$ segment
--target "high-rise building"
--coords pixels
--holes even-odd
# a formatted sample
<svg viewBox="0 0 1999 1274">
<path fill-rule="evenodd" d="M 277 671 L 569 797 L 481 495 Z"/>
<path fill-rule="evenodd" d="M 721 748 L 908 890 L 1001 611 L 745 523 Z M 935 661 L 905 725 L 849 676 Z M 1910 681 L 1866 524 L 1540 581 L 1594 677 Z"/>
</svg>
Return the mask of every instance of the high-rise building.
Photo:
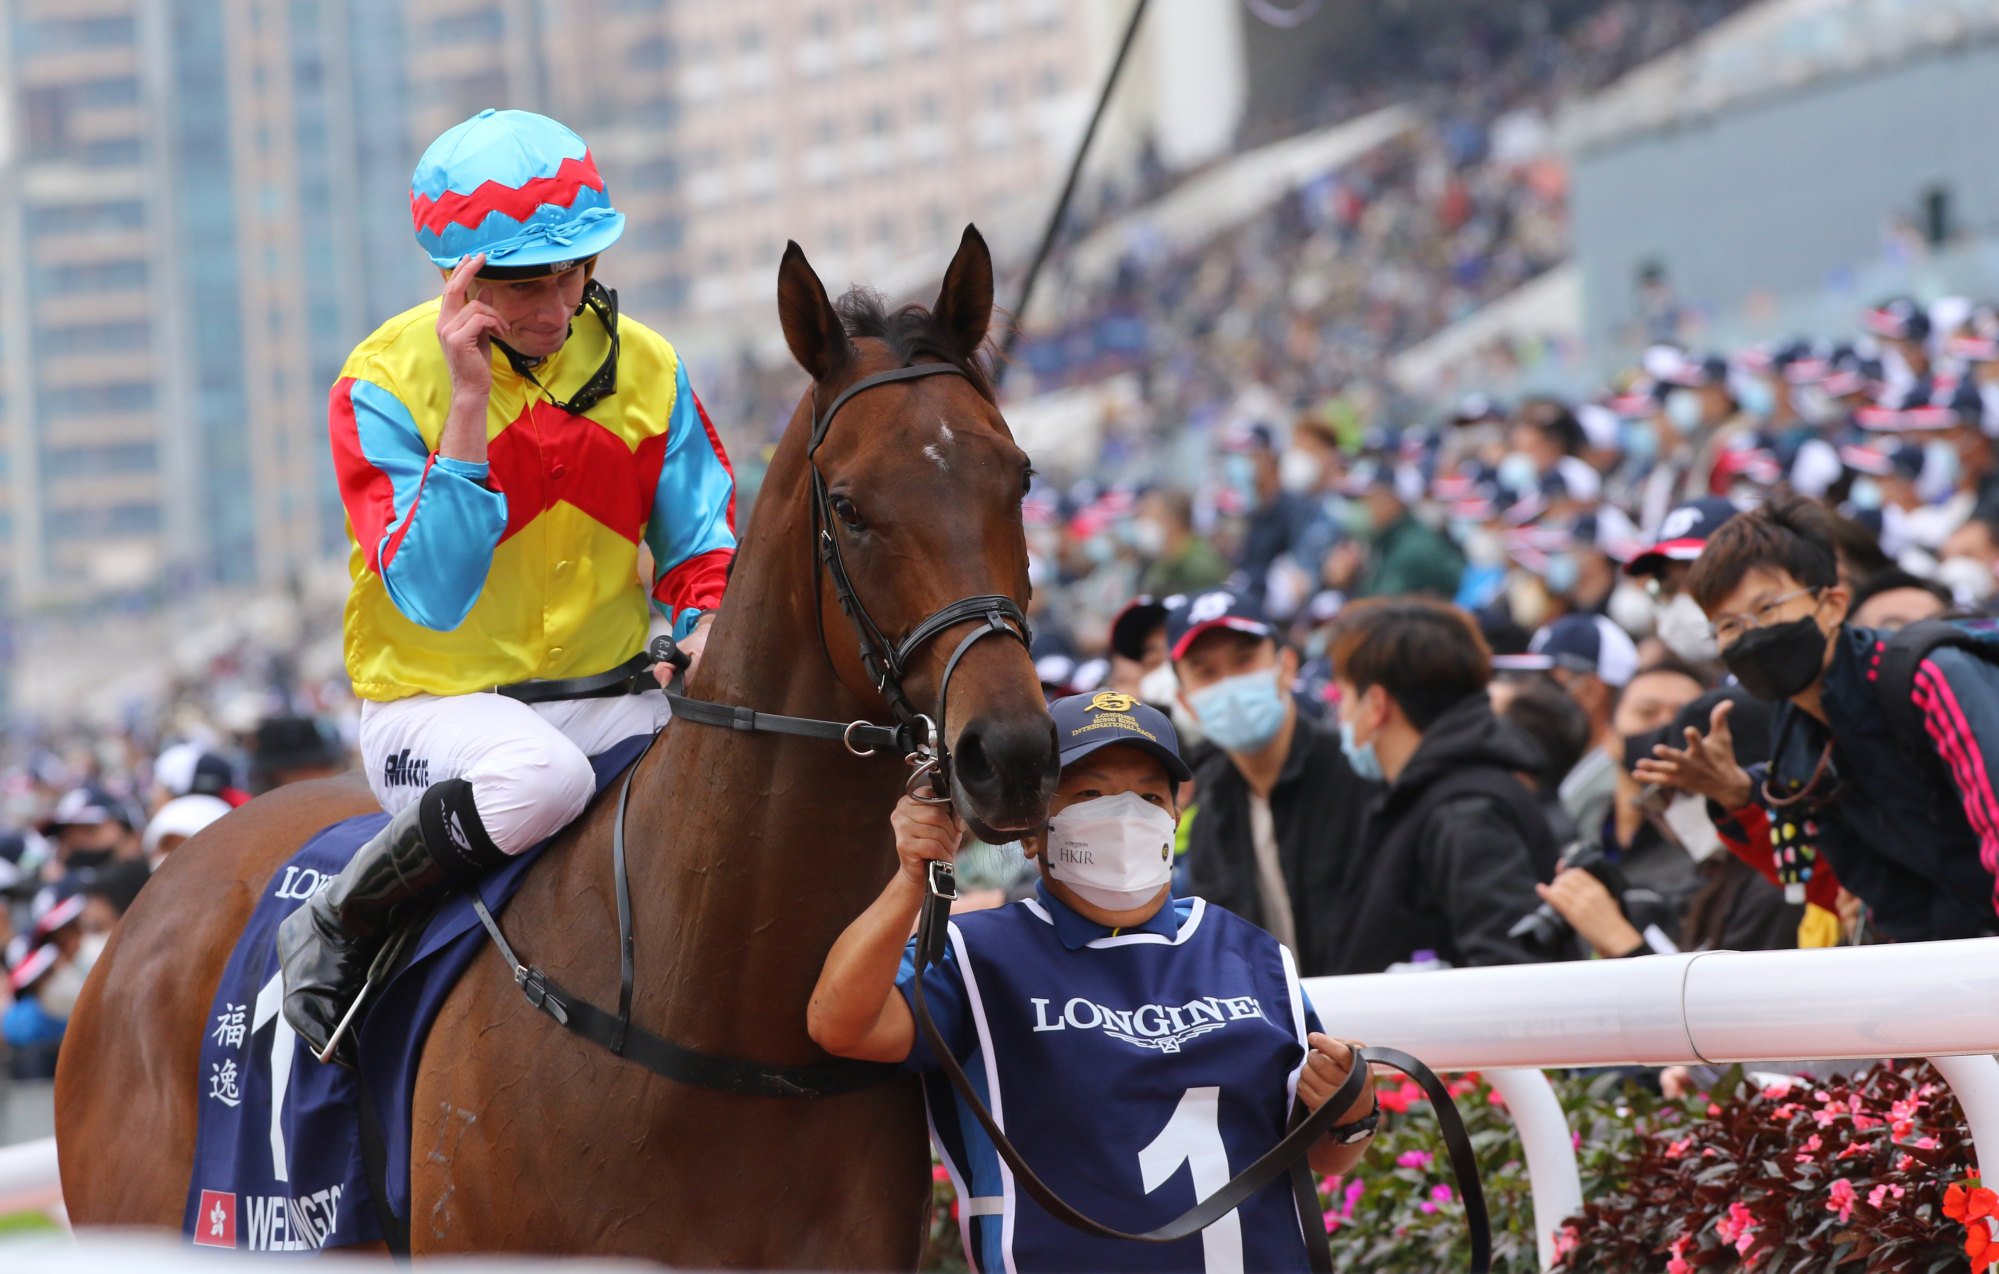
<svg viewBox="0 0 1999 1274">
<path fill-rule="evenodd" d="M 756 5 L 677 5 L 669 13 L 678 74 L 677 155 L 685 229 L 667 252 L 667 296 L 681 319 L 770 328 L 776 268 L 786 239 L 798 239 L 830 286 L 858 280 L 935 278 L 964 225 L 1038 213 L 1059 184 L 1109 53 L 1102 28 L 1085 5 L 1046 0 L 770 0 Z"/>
<path fill-rule="evenodd" d="M 402 179 L 400 74 L 383 77 L 373 43 L 392 36 L 400 5 L 383 0 L 242 0 L 200 5 L 151 0 L 0 0 L 0 67 L 12 108 L 11 145 L 0 198 L 0 318 L 1 446 L 8 498 L 0 543 L 17 604 L 80 601 L 110 593 L 174 597 L 211 583 L 283 584 L 338 545 L 341 527 L 324 436 L 324 394 L 347 348 L 390 297 L 419 278 L 405 258 L 384 256 L 382 223 L 399 221 L 399 210 L 355 193 Z"/>
<path fill-rule="evenodd" d="M 934 279 L 965 221 L 1030 235 L 1060 179 L 1129 6 L 1044 0 L 421 0 L 0 0 L 0 607 L 46 607 L 116 595 L 180 599 L 215 583 L 285 588 L 303 566 L 337 555 L 345 537 L 325 436 L 325 396 L 347 351 L 376 324 L 436 289 L 436 272 L 411 243 L 406 185 L 417 154 L 440 132 L 488 105 L 541 110 L 588 137 L 628 227 L 608 275 L 630 311 L 692 349 L 774 334 L 773 278 L 785 239 L 798 238 L 833 287 L 858 278 L 898 287 Z"/>
</svg>

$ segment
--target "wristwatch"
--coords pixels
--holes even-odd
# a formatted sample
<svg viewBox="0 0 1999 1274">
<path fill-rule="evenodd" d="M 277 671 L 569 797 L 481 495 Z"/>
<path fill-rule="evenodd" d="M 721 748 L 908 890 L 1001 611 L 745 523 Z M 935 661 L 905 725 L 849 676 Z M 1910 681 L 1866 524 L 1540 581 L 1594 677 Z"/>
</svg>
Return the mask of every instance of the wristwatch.
<svg viewBox="0 0 1999 1274">
<path fill-rule="evenodd" d="M 1373 1107 L 1367 1115 L 1348 1123 L 1336 1125 L 1329 1129 L 1324 1136 L 1340 1145 L 1353 1145 L 1365 1140 L 1373 1135 L 1380 1120 L 1381 1111 L 1377 1097 Z"/>
</svg>

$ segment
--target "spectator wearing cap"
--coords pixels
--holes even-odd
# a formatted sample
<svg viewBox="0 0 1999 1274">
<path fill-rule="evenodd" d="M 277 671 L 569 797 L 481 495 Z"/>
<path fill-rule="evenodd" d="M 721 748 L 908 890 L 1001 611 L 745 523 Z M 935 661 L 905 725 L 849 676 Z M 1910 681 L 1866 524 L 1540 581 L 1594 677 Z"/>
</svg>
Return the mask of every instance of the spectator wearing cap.
<svg viewBox="0 0 1999 1274">
<path fill-rule="evenodd" d="M 9 945 L 8 984 L 14 1000 L 0 1017 L 0 1035 L 10 1047 L 9 1074 L 15 1080 L 38 1081 L 54 1079 L 58 1049 L 85 978 L 75 961 L 63 955 L 54 945 L 36 942 L 24 934 Z"/>
<path fill-rule="evenodd" d="M 1523 775 L 1535 772 L 1546 760 L 1529 736 L 1493 714 L 1488 694 L 1492 657 L 1469 616 L 1451 606 L 1427 599 L 1375 599 L 1350 605 L 1341 615 L 1332 645 L 1343 751 L 1355 772 L 1387 782 L 1357 850 L 1340 854 L 1340 874 L 1331 892 L 1332 974 L 1380 972 L 1426 949 L 1454 967 L 1530 962 L 1539 958 L 1507 930 L 1540 904 L 1533 886 L 1552 877 L 1559 847 Z"/>
<path fill-rule="evenodd" d="M 1719 835 L 1698 795 L 1652 789 L 1643 812 L 1644 840 L 1655 858 L 1677 857 L 1692 865 L 1690 874 L 1667 883 L 1662 894 L 1644 874 L 1623 873 L 1664 905 L 1639 911 L 1630 901 L 1614 898 L 1599 878 L 1586 870 L 1566 869 L 1539 892 L 1598 956 L 1607 958 L 1674 953 L 1682 949 L 1775 950 L 1799 947 L 1805 907 L 1787 903 L 1778 886 L 1766 844 L 1761 855 L 1761 871 Z M 1731 703 L 1739 756 L 1752 762 L 1767 749 L 1771 711 L 1735 686 L 1694 697 L 1657 728 L 1634 734 L 1629 741 L 1630 765 L 1652 754 L 1653 747 L 1678 743 L 1686 730 L 1706 726 L 1718 704 Z M 1620 861 L 1634 861 L 1628 851 Z"/>
<path fill-rule="evenodd" d="M 1591 747 L 1560 784 L 1561 803 L 1577 829 L 1594 829 L 1602 826 L 1614 800 L 1622 747 L 1614 722 L 1617 700 L 1640 664 L 1636 645 L 1622 629 L 1602 615 L 1578 614 L 1566 616 L 1536 632 L 1527 656 L 1499 662 L 1501 666 L 1542 668 L 1583 710 L 1589 723 Z"/>
<path fill-rule="evenodd" d="M 256 727 L 250 751 L 252 787 L 258 794 L 294 783 L 338 775 L 350 767 L 346 748 L 332 724 L 315 716 L 279 715 L 263 718 Z"/>
<path fill-rule="evenodd" d="M 1738 512 L 1731 503 L 1718 497 L 1705 497 L 1674 507 L 1661 522 L 1653 542 L 1625 565 L 1626 574 L 1644 581 L 1655 607 L 1653 628 L 1660 642 L 1676 657 L 1698 668 L 1713 666 L 1719 658 L 1705 614 L 1684 587 L 1685 579 L 1709 537 Z"/>
<path fill-rule="evenodd" d="M 1951 534 L 1944 544 L 1936 579 L 1951 589 L 1956 605 L 1986 613 L 1999 591 L 1999 519 L 1979 512 Z"/>
<path fill-rule="evenodd" d="M 142 837 L 141 846 L 148 866 L 156 870 L 166 857 L 195 834 L 230 812 L 231 806 L 219 796 L 192 794 L 175 798 L 162 806 L 148 822 Z"/>
<path fill-rule="evenodd" d="M 1830 519 L 1822 507 L 1781 489 L 1766 504 L 1716 532 L 1689 578 L 1687 587 L 1711 617 L 1724 661 L 1747 692 L 1778 705 L 1768 766 L 1760 774 L 1737 763 L 1723 714 L 1697 744 L 1658 755 L 1641 766 L 1643 778 L 1701 793 L 1739 824 L 1754 815 L 1773 827 L 1772 838 L 1786 853 L 1786 885 L 1802 892 L 1820 855 L 1870 911 L 1879 930 L 1900 941 L 1931 940 L 1999 934 L 1999 803 L 1986 776 L 1999 768 L 1999 667 L 1966 648 L 1938 645 L 1916 663 L 1906 705 L 1879 687 L 1879 666 L 1889 635 L 1848 623 L 1849 591 L 1836 574 Z"/>
<path fill-rule="evenodd" d="M 154 791 L 150 809 L 156 814 L 167 802 L 191 795 L 203 795 L 224 800 L 233 808 L 250 800 L 249 793 L 238 786 L 234 768 L 225 757 L 194 742 L 183 742 L 164 749 L 154 763 L 152 773 Z"/>
<path fill-rule="evenodd" d="M 1155 488 L 1139 498 L 1132 527 L 1140 552 L 1148 559 L 1137 584 L 1142 592 L 1159 597 L 1217 587 L 1228 577 L 1229 565 L 1210 540 L 1195 533 L 1193 500 L 1187 492 Z"/>
<path fill-rule="evenodd" d="M 1528 776 L 1557 845 L 1566 845 L 1579 838 L 1579 829 L 1560 799 L 1562 781 L 1572 773 L 1590 745 L 1590 725 L 1581 707 L 1544 673 L 1509 673 L 1495 676 L 1488 689 L 1495 715 L 1521 729 L 1536 742 L 1546 762 Z"/>
<path fill-rule="evenodd" d="M 1897 566 L 1871 576 L 1854 590 L 1851 605 L 1852 622 L 1861 627 L 1894 632 L 1920 621 L 1942 617 L 1953 606 L 1950 591 L 1937 582 L 1917 576 Z"/>
<path fill-rule="evenodd" d="M 1448 537 L 1416 518 L 1410 506 L 1420 493 L 1420 477 L 1413 468 L 1389 466 L 1371 461 L 1356 465 L 1340 486 L 1345 501 L 1341 521 L 1347 538 L 1329 560 L 1327 584 L 1353 597 L 1422 594 L 1449 600 L 1457 593 L 1465 568 L 1465 556 Z"/>
<path fill-rule="evenodd" d="M 55 854 L 44 870 L 50 880 L 68 873 L 103 866 L 118 858 L 137 856 L 138 841 L 134 831 L 134 816 L 127 804 L 102 787 L 87 785 L 70 790 L 58 801 L 43 829 L 55 842 Z"/>
<path fill-rule="evenodd" d="M 1900 388 L 1917 380 L 1931 376 L 1934 370 L 1928 346 L 1933 326 L 1928 312 L 1911 297 L 1891 297 L 1865 312 L 1865 324 L 1869 332 L 1883 344 L 1885 353 L 1885 376 L 1891 387 Z"/>
<path fill-rule="evenodd" d="M 1272 569 L 1282 557 L 1297 561 L 1299 546 L 1317 538 L 1324 515 L 1318 503 L 1285 489 L 1281 478 L 1279 453 L 1270 427 L 1258 423 L 1231 440 L 1227 462 L 1241 493 L 1249 503 L 1242 543 L 1231 579 L 1238 591 L 1262 605 Z M 1247 489 L 1242 489 L 1243 466 L 1247 465 Z M 1154 582 L 1146 579 L 1141 585 L 1157 592 Z"/>
<path fill-rule="evenodd" d="M 1127 603 L 1112 620 L 1109 633 L 1109 672 L 1105 682 L 1106 687 L 1152 701 L 1143 691 L 1147 676 L 1167 665 L 1165 630 L 1166 603 L 1151 595 L 1141 594 Z"/>
<path fill-rule="evenodd" d="M 1169 651 L 1180 687 L 1180 701 L 1218 750 L 1196 769 L 1197 805 L 1188 811 L 1187 854 L 1190 890 L 1266 929 L 1296 953 L 1307 977 L 1334 972 L 1336 890 L 1345 859 L 1359 851 L 1367 807 L 1380 787 L 1356 776 L 1344 757 L 1333 727 L 1301 713 L 1288 689 L 1297 676 L 1297 652 L 1279 644 L 1275 630 L 1254 603 L 1229 591 L 1216 590 L 1183 599 L 1168 614 Z"/>
</svg>

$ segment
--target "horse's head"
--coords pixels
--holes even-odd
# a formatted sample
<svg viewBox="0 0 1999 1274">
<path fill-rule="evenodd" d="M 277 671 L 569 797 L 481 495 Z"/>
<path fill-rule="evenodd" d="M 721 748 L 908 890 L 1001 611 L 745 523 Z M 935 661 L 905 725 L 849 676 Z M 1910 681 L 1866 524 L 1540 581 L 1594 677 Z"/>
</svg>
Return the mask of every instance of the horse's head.
<svg viewBox="0 0 1999 1274">
<path fill-rule="evenodd" d="M 1024 610 L 1030 587 L 1021 509 L 1031 470 L 997 407 L 982 356 L 993 304 L 992 265 L 984 240 L 969 225 L 934 306 L 886 311 L 877 295 L 856 288 L 835 305 L 797 244 L 789 244 L 779 272 L 779 314 L 790 351 L 814 380 L 809 415 L 820 420 L 842 393 L 870 375 L 915 364 L 945 364 L 958 371 L 873 386 L 842 403 L 811 458 L 823 483 L 827 526 L 863 617 L 891 646 L 902 643 L 928 619 L 957 600 L 988 594 L 1010 598 Z M 1005 840 L 1043 823 L 1059 769 L 1053 727 L 1024 643 L 995 635 L 968 648 L 948 680 L 948 696 L 937 726 L 953 758 L 950 797 L 976 833 L 987 840 Z M 864 703 L 883 699 L 865 668 L 831 569 L 816 567 L 821 634 L 839 679 Z M 977 622 L 967 618 L 909 650 L 900 685 L 913 709 L 936 717 L 948 659 Z"/>
</svg>

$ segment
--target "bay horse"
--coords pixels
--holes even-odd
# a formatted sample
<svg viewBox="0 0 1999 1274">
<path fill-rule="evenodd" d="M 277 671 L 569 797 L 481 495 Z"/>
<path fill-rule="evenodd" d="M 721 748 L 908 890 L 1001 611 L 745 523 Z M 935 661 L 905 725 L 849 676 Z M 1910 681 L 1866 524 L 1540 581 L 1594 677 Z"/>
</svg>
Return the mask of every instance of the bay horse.
<svg viewBox="0 0 1999 1274">
<path fill-rule="evenodd" d="M 423 1049 L 415 1090 L 409 1222 L 414 1253 L 492 1251 L 631 1255 L 688 1267 L 912 1268 L 929 1191 L 923 1112 L 913 1079 L 815 1100 L 743 1096 L 678 1085 L 567 1032 L 526 1002 L 501 957 L 482 953 L 449 995 Z M 779 315 L 790 351 L 813 380 L 776 450 L 690 696 L 772 712 L 845 721 L 887 715 L 815 546 L 810 483 L 815 460 L 837 519 L 846 576 L 883 632 L 898 637 L 968 592 L 1005 595 L 1024 607 L 1029 590 L 1021 504 L 1030 469 L 997 408 L 982 359 L 992 308 L 992 266 L 984 241 L 968 226 L 933 307 L 890 311 L 858 288 L 835 304 L 795 243 L 778 272 Z M 898 758 L 859 758 L 835 742 L 744 733 L 683 721 L 670 727 L 635 772 L 627 822 L 639 971 L 633 1022 L 682 1045 L 780 1066 L 828 1061 L 806 1035 L 806 1003 L 827 949 L 895 870 L 888 816 L 908 774 Z M 139 897 L 100 959 L 72 1017 L 57 1076 L 57 1128 L 65 1202 L 76 1225 L 179 1228 L 192 1167 L 199 1045 L 229 949 L 277 867 L 323 825 L 374 808 L 365 784 L 354 775 L 288 787 L 256 800 L 179 848 Z M 949 795 L 975 832 L 1002 841 L 1042 822 L 1057 774 L 1054 731 L 1023 641 L 983 641 L 964 653 L 938 730 L 954 756 Z M 598 1005 L 616 1004 L 619 956 L 609 848 L 615 801 L 598 800 L 537 862 L 501 919 L 521 955 Z M 815 416 L 857 381 L 887 369 L 941 360 L 963 371 L 873 387 L 847 404 L 815 455 L 808 455 Z M 915 653 L 902 681 L 913 704 L 934 706 L 955 632 Z"/>
</svg>

